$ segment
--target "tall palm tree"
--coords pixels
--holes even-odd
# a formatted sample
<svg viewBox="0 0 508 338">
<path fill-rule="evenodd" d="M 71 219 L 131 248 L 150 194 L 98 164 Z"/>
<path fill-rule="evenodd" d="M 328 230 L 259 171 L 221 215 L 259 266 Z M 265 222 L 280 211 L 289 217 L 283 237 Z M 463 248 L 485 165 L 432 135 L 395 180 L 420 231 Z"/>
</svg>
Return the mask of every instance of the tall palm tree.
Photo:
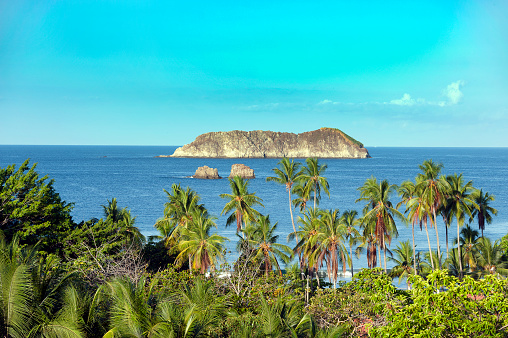
<svg viewBox="0 0 508 338">
<path fill-rule="evenodd" d="M 472 213 L 472 216 L 477 218 L 478 222 L 479 229 L 481 230 L 481 237 L 483 237 L 483 233 L 485 228 L 485 223 L 491 224 L 492 220 L 492 215 L 497 215 L 498 211 L 494 208 L 488 205 L 495 200 L 495 196 L 490 194 L 486 191 L 484 195 L 482 188 L 481 190 L 475 189 L 471 195 L 471 196 L 474 201 L 478 206 L 478 208 L 475 208 Z"/>
<path fill-rule="evenodd" d="M 194 216 L 192 221 L 188 226 L 182 230 L 182 235 L 177 247 L 179 252 L 175 263 L 182 264 L 186 258 L 191 264 L 191 269 L 199 270 L 202 275 L 210 268 L 214 270 L 218 260 L 224 260 L 223 253 L 225 249 L 222 243 L 229 239 L 217 234 L 210 235 L 210 229 L 216 226 L 212 217 L 208 216 L 204 211 L 200 214 Z"/>
<path fill-rule="evenodd" d="M 384 251 L 384 267 L 386 273 L 386 262 L 387 242 L 390 243 L 392 238 L 398 236 L 397 228 L 395 223 L 394 216 L 404 222 L 406 221 L 404 216 L 395 208 L 390 200 L 391 194 L 396 191 L 396 185 L 390 185 L 388 181 L 384 180 L 378 183 L 377 179 L 373 176 L 366 180 L 363 186 L 359 187 L 360 197 L 356 202 L 363 201 L 368 201 L 363 210 L 364 214 L 363 218 L 365 223 L 375 222 L 375 234 L 379 248 Z"/>
<path fill-rule="evenodd" d="M 411 222 L 412 230 L 412 235 L 413 269 L 414 273 L 417 273 L 416 262 L 416 256 L 415 233 L 415 224 L 420 223 L 420 218 L 419 207 L 415 204 L 412 209 L 410 206 L 411 202 L 416 195 L 416 184 L 411 181 L 404 181 L 398 188 L 398 192 L 401 200 L 396 206 L 397 210 L 404 203 L 406 206 L 405 214 L 409 214 L 407 220 Z M 430 248 L 430 240 L 429 242 L 429 250 Z"/>
<path fill-rule="evenodd" d="M 472 218 L 471 208 L 477 208 L 478 206 L 471 196 L 471 193 L 474 189 L 472 185 L 472 180 L 465 183 L 461 173 L 460 175 L 455 174 L 447 176 L 447 179 L 451 188 L 449 198 L 447 203 L 450 209 L 451 214 L 456 218 L 457 224 L 457 238 L 460 238 L 460 228 L 464 222 L 465 216 L 467 215 Z M 463 268 L 461 259 L 458 260 L 459 266 L 459 278 L 462 278 L 462 274 Z M 458 257 L 462 257 L 460 241 L 458 242 Z"/>
<path fill-rule="evenodd" d="M 328 277 L 336 289 L 336 285 L 340 261 L 343 263 L 343 272 L 346 272 L 346 265 L 350 258 L 347 250 L 344 244 L 344 238 L 346 234 L 346 226 L 341 220 L 340 214 L 338 209 L 333 210 L 321 210 L 320 215 L 319 222 L 321 225 L 321 231 L 318 236 L 320 244 L 318 250 L 313 254 L 317 256 L 318 267 L 324 259 L 325 263 L 326 261 Z"/>
<path fill-rule="evenodd" d="M 361 237 L 359 232 L 357 228 L 360 228 L 361 222 L 358 216 L 358 212 L 355 210 L 346 210 L 342 215 L 341 221 L 345 228 L 345 239 L 349 245 L 350 253 L 349 251 L 350 260 L 351 278 L 354 274 L 353 263 L 353 246 L 359 242 Z"/>
<path fill-rule="evenodd" d="M 320 198 L 321 190 L 322 188 L 330 197 L 329 190 L 329 185 L 327 179 L 323 175 L 327 168 L 327 164 L 319 164 L 318 158 L 306 158 L 306 166 L 302 167 L 302 172 L 299 178 L 304 182 L 308 189 L 313 191 L 314 205 L 314 209 L 316 209 L 317 199 Z"/>
<path fill-rule="evenodd" d="M 317 285 L 319 285 L 319 279 L 317 276 L 317 264 L 315 258 L 315 252 L 317 252 L 319 247 L 319 236 L 321 232 L 321 225 L 319 221 L 320 215 L 320 209 L 308 209 L 303 215 L 303 219 L 300 215 L 297 222 L 301 224 L 298 232 L 289 234 L 288 241 L 291 241 L 296 235 L 300 236 L 300 240 L 293 250 L 296 253 L 301 257 L 300 262 L 300 267 L 303 272 L 305 266 L 307 267 L 311 280 L 316 272 Z"/>
<path fill-rule="evenodd" d="M 294 232 L 296 233 L 296 229 L 294 221 L 293 212 L 293 207 L 291 194 L 293 185 L 297 179 L 300 174 L 300 169 L 301 164 L 292 160 L 291 161 L 285 157 L 278 162 L 279 168 L 272 169 L 276 175 L 275 177 L 267 177 L 265 181 L 273 181 L 277 183 L 285 186 L 287 191 L 289 195 L 289 207 L 291 219 L 292 224 Z M 298 238 L 296 235 L 296 242 L 298 242 Z"/>
<path fill-rule="evenodd" d="M 389 274 L 392 278 L 399 277 L 399 285 L 402 278 L 406 278 L 412 274 L 416 274 L 416 272 L 412 266 L 416 266 L 416 262 L 413 262 L 415 255 L 411 245 L 410 245 L 408 240 L 404 242 L 400 242 L 397 246 L 393 251 L 397 257 L 395 258 L 391 257 L 390 259 L 397 264 L 391 269 Z M 409 280 L 407 286 L 409 291 L 410 285 Z"/>
<path fill-rule="evenodd" d="M 220 197 L 228 200 L 220 215 L 232 212 L 228 218 L 226 224 L 226 226 L 236 222 L 237 228 L 237 232 L 241 231 L 244 224 L 248 221 L 255 221 L 261 214 L 252 207 L 255 205 L 263 206 L 261 198 L 252 193 L 248 193 L 248 181 L 236 175 L 233 179 L 229 178 L 230 187 L 232 192 L 231 194 L 220 194 Z"/>
<path fill-rule="evenodd" d="M 369 270 L 370 269 L 377 267 L 377 238 L 375 234 L 375 224 L 364 224 L 363 233 L 361 237 L 362 242 L 359 248 L 360 252 L 366 249 L 367 260 Z"/>
<path fill-rule="evenodd" d="M 419 181 L 417 189 L 421 189 L 421 196 L 429 211 L 432 216 L 430 224 L 434 226 L 436 233 L 437 248 L 438 256 L 441 256 L 439 237 L 439 232 L 437 226 L 437 211 L 443 203 L 450 187 L 445 177 L 439 175 L 443 166 L 441 163 L 435 163 L 431 160 L 425 160 L 419 167 L 423 173 L 418 174 L 418 181 Z"/>
<path fill-rule="evenodd" d="M 248 242 L 255 252 L 254 260 L 264 263 L 265 274 L 268 275 L 274 265 L 281 275 L 282 274 L 278 259 L 280 259 L 287 264 L 290 260 L 293 252 L 288 246 L 276 243 L 278 236 L 274 234 L 278 223 L 274 223 L 273 227 L 270 223 L 269 216 L 261 216 L 257 220 L 254 232 Z"/>
</svg>

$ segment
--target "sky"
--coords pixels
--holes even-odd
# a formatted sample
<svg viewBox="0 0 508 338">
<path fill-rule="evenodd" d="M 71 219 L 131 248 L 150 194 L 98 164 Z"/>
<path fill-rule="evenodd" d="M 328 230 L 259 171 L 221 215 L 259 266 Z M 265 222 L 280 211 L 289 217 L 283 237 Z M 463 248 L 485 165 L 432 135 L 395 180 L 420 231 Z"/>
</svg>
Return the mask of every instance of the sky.
<svg viewBox="0 0 508 338">
<path fill-rule="evenodd" d="M 338 128 L 368 146 L 499 146 L 508 148 L 508 1 L 477 1 L 220 1 L 78 0 L 46 1 L 0 0 L 0 144 L 83 145 L 184 145 L 206 131 L 267 130 L 299 133 L 324 127 Z"/>
</svg>

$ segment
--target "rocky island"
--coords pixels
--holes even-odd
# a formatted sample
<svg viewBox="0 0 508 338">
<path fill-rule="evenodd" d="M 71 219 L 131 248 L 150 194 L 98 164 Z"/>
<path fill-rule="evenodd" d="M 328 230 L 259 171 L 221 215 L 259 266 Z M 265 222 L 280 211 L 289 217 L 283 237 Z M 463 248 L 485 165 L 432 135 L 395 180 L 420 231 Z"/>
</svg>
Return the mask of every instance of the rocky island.
<svg viewBox="0 0 508 338">
<path fill-rule="evenodd" d="M 246 131 L 212 132 L 200 135 L 191 143 L 178 148 L 170 157 L 226 158 L 280 158 L 284 157 L 299 158 L 315 157 L 322 158 L 365 158 L 370 157 L 368 152 L 361 143 L 336 128 L 322 128 L 317 130 L 298 134 L 283 132 L 261 131 Z"/>
</svg>

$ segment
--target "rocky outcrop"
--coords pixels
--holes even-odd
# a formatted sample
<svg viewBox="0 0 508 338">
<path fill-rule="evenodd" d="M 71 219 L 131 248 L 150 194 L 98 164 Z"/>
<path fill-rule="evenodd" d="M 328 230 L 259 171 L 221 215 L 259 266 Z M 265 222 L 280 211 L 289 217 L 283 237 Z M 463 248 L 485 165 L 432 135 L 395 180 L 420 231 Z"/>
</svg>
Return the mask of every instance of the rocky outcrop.
<svg viewBox="0 0 508 338">
<path fill-rule="evenodd" d="M 200 167 L 198 168 L 193 176 L 191 176 L 192 178 L 205 179 L 219 179 L 221 178 L 218 173 L 218 169 L 216 168 L 211 168 L 205 165 L 205 166 Z"/>
<path fill-rule="evenodd" d="M 299 158 L 315 157 L 322 158 L 365 158 L 370 157 L 367 150 L 362 144 L 341 131 L 333 128 L 321 128 L 321 129 L 298 134 L 290 133 L 266 131 L 248 131 L 212 132 L 200 135 L 191 143 L 176 149 L 171 157 L 193 157 L 216 158 L 280 158 L 284 157 Z"/>
<path fill-rule="evenodd" d="M 236 176 L 239 176 L 245 179 L 251 179 L 255 178 L 254 170 L 247 166 L 243 164 L 233 164 L 231 168 L 231 172 L 228 178 L 232 178 Z"/>
</svg>

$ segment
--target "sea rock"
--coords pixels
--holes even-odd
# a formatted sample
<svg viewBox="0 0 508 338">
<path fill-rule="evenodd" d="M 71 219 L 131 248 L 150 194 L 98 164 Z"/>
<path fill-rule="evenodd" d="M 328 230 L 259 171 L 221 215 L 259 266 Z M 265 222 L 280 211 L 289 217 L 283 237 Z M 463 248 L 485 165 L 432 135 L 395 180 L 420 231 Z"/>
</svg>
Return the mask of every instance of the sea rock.
<svg viewBox="0 0 508 338">
<path fill-rule="evenodd" d="M 280 158 L 284 157 L 297 158 L 317 157 L 322 158 L 365 158 L 370 157 L 368 152 L 361 143 L 336 128 L 322 128 L 317 130 L 298 134 L 281 132 L 263 131 L 247 131 L 211 132 L 200 135 L 191 143 L 177 149 L 170 157 L 192 157 L 215 158 Z"/>
<path fill-rule="evenodd" d="M 231 172 L 228 178 L 232 178 L 236 176 L 239 176 L 245 179 L 254 179 L 255 177 L 254 170 L 247 166 L 243 164 L 233 164 L 231 168 Z"/>
<path fill-rule="evenodd" d="M 199 167 L 196 171 L 192 178 L 207 179 L 221 179 L 221 178 L 218 173 L 218 169 L 216 168 L 211 168 L 205 165 L 206 166 Z"/>
</svg>

